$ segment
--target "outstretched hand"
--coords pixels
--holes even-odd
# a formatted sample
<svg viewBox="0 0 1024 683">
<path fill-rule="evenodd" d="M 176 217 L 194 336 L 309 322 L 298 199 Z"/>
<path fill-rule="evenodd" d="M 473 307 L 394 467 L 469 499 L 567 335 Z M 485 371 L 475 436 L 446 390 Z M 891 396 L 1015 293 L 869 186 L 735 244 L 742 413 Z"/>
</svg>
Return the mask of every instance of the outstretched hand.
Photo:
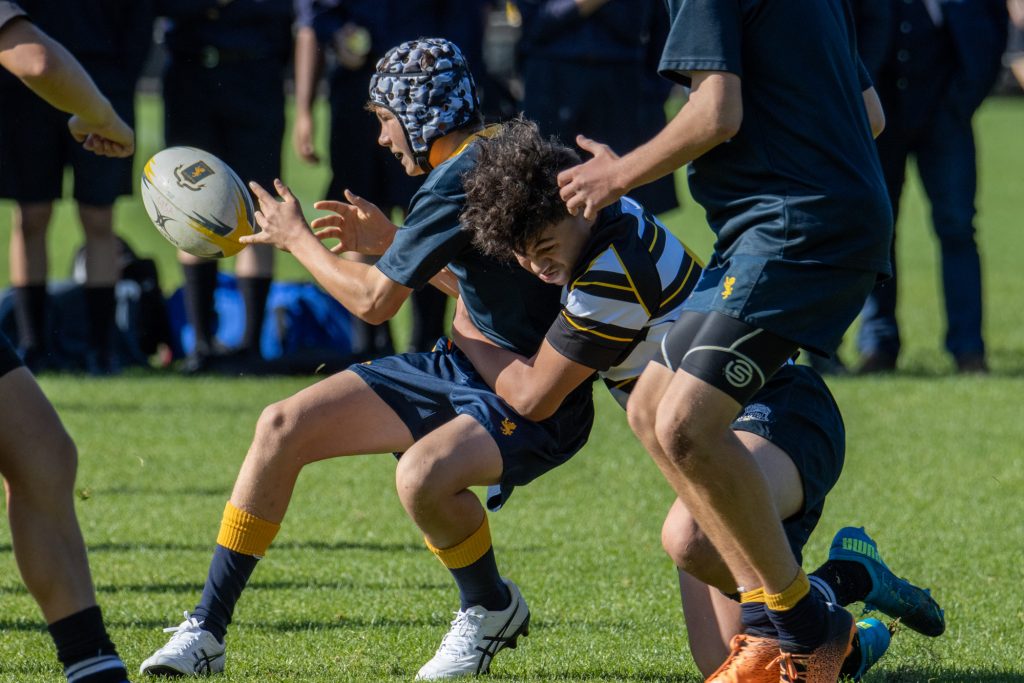
<svg viewBox="0 0 1024 683">
<path fill-rule="evenodd" d="M 101 156 L 122 158 L 133 156 L 135 147 L 134 130 L 111 110 L 112 120 L 100 123 L 94 123 L 88 122 L 76 115 L 71 117 L 68 122 L 68 127 L 71 134 L 77 142 L 82 143 L 84 149 Z"/>
<path fill-rule="evenodd" d="M 251 181 L 249 185 L 258 202 L 258 210 L 253 214 L 261 232 L 239 238 L 240 242 L 246 244 L 270 244 L 283 251 L 290 251 L 296 240 L 310 234 L 310 229 L 304 218 L 300 204 L 287 186 L 279 179 L 274 179 L 274 187 L 281 201 L 280 202 L 255 181 Z"/>
<path fill-rule="evenodd" d="M 311 224 L 318 239 L 338 239 L 339 243 L 331 248 L 333 253 L 354 252 L 370 255 L 381 255 L 387 250 L 394 238 L 397 228 L 376 205 L 356 195 L 346 189 L 343 194 L 349 203 L 333 200 L 325 200 L 314 203 L 314 209 L 329 211 L 333 214 L 317 218 Z"/>
<path fill-rule="evenodd" d="M 621 185 L 618 178 L 619 169 L 617 163 L 620 157 L 606 145 L 590 139 L 580 134 L 576 139 L 577 145 L 594 156 L 582 164 L 563 170 L 557 177 L 561 197 L 571 215 L 576 216 L 582 210 L 585 218 L 592 220 L 596 218 L 598 211 L 616 201 L 626 192 L 626 188 Z"/>
</svg>

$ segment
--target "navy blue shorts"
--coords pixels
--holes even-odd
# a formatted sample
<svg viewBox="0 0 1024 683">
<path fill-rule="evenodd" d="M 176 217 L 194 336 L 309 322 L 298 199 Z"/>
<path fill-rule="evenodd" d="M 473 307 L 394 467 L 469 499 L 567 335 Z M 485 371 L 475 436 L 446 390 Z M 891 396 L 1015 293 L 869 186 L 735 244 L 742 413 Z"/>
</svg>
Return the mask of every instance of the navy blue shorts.
<svg viewBox="0 0 1024 683">
<path fill-rule="evenodd" d="M 45 203 L 61 198 L 65 166 L 72 167 L 74 181 L 73 198 L 83 204 L 93 206 L 110 206 L 120 196 L 132 195 L 133 191 L 132 160 L 101 157 L 85 150 L 70 135 L 67 124 L 70 115 L 54 109 L 25 87 L 16 90 L 4 89 L 0 96 L 4 104 L 0 108 L 0 196 L 23 203 Z M 133 93 L 108 93 L 108 97 L 117 113 L 131 126 L 134 121 Z"/>
<path fill-rule="evenodd" d="M 572 392 L 553 416 L 540 422 L 533 422 L 522 417 L 492 391 L 464 354 L 447 339 L 442 338 L 431 352 L 394 355 L 349 367 L 397 414 L 417 440 L 459 415 L 471 415 L 492 436 L 504 460 L 500 487 L 493 488 L 487 500 L 488 508 L 497 509 L 506 501 L 515 487 L 524 485 L 569 460 L 587 441 L 593 422 L 592 382 L 586 382 Z"/>
<path fill-rule="evenodd" d="M 822 378 L 808 366 L 786 365 L 776 372 L 762 389 L 755 394 L 732 425 L 733 430 L 750 432 L 766 439 L 787 453 L 796 466 L 802 479 L 804 494 L 803 509 L 783 522 L 783 527 L 797 561 L 802 561 L 802 550 L 821 517 L 826 497 L 836 483 L 843 468 L 845 453 L 845 428 L 839 408 Z"/>
<path fill-rule="evenodd" d="M 819 355 L 830 356 L 838 347 L 846 330 L 858 315 L 877 279 L 875 271 L 844 268 L 815 263 L 787 261 L 760 255 L 735 254 L 723 261 L 716 253 L 704 270 L 694 290 L 684 304 L 684 309 L 707 312 L 716 311 L 770 332 Z"/>
<path fill-rule="evenodd" d="M 13 370 L 23 365 L 22 360 L 11 343 L 3 332 L 0 332 L 0 378 Z"/>
</svg>

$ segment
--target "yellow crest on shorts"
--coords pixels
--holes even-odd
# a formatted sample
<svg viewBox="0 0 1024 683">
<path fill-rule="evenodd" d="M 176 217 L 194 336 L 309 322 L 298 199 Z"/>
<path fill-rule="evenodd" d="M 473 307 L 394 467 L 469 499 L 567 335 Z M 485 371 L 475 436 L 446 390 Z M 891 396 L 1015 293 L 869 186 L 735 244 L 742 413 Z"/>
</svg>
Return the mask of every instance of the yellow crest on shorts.
<svg viewBox="0 0 1024 683">
<path fill-rule="evenodd" d="M 517 427 L 515 423 L 511 421 L 507 418 L 504 418 L 501 423 L 501 431 L 504 436 L 511 436 Z"/>
<path fill-rule="evenodd" d="M 731 295 L 733 291 L 733 287 L 735 283 L 736 279 L 734 276 L 727 276 L 724 280 L 723 286 L 723 290 L 721 295 L 723 299 L 727 299 Z"/>
</svg>

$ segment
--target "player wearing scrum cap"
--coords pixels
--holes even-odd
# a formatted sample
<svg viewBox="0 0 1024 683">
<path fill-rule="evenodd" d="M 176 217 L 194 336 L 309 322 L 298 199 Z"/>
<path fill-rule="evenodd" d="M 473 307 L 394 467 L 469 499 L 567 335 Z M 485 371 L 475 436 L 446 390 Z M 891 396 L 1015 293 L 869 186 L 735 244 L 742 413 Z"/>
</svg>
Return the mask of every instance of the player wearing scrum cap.
<svg viewBox="0 0 1024 683">
<path fill-rule="evenodd" d="M 236 604 L 255 565 L 267 551 L 282 522 L 299 472 L 308 463 L 339 456 L 387 452 L 401 453 L 395 478 L 402 503 L 423 533 L 428 546 L 450 571 L 460 592 L 460 610 L 433 658 L 418 671 L 419 680 L 486 673 L 494 655 L 527 633 L 530 612 L 517 586 L 499 574 L 485 510 L 469 486 L 497 486 L 491 505 L 501 505 L 514 489 L 566 461 L 585 444 L 594 417 L 588 372 L 561 405 L 534 419 L 524 419 L 493 393 L 457 346 L 442 338 L 432 352 L 390 356 L 347 369 L 264 409 L 227 506 L 201 600 L 164 646 L 142 664 L 143 673 L 206 674 L 224 670 L 224 635 Z M 414 290 L 433 282 L 450 293 L 458 292 L 477 329 L 496 345 L 527 355 L 534 353 L 559 309 L 559 287 L 543 283 L 520 268 L 486 256 L 472 245 L 459 220 L 465 197 L 461 176 L 477 162 L 476 141 L 495 133 L 481 121 L 474 83 L 460 50 L 447 40 L 430 38 L 403 43 L 384 54 L 371 80 L 369 108 L 380 122 L 379 144 L 389 149 L 410 176 L 426 176 L 412 199 L 404 226 L 399 230 L 373 205 L 346 191 L 348 202 L 330 201 L 314 205 L 333 213 L 312 223 L 321 233 L 312 233 L 293 194 L 278 181 L 275 188 L 283 203 L 253 183 L 261 210 L 256 217 L 263 231 L 247 242 L 271 244 L 292 253 L 326 290 L 362 319 L 375 324 L 391 318 Z M 381 256 L 374 266 L 341 259 L 321 242 L 328 237 L 342 240 L 334 249 Z"/>
</svg>

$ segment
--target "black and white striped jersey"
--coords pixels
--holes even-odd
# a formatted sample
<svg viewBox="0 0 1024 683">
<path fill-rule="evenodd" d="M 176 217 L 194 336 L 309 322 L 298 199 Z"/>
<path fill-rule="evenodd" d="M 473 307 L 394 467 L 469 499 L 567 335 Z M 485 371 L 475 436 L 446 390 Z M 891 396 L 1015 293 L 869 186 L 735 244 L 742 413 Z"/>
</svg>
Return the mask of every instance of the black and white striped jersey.
<svg viewBox="0 0 1024 683">
<path fill-rule="evenodd" d="M 655 218 L 634 201 L 624 196 L 618 203 L 603 210 L 593 227 L 592 237 L 563 292 L 562 310 L 546 335 L 547 341 L 560 353 L 573 361 L 597 370 L 618 402 L 623 406 L 639 375 L 651 360 L 660 360 L 662 338 L 679 316 L 684 301 L 699 279 L 703 264 Z"/>
</svg>

